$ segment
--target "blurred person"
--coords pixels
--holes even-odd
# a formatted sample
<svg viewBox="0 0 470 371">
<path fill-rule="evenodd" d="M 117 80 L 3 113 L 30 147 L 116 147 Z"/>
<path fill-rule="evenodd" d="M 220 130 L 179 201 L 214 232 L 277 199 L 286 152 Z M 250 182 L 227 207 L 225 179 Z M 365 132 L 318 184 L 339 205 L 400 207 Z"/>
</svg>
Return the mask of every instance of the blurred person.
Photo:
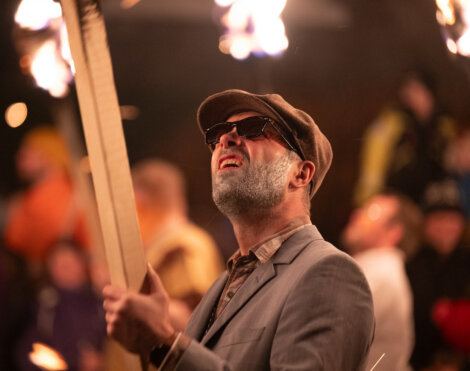
<svg viewBox="0 0 470 371">
<path fill-rule="evenodd" d="M 447 341 L 441 327 L 445 320 L 442 311 L 442 300 L 451 300 L 470 299 L 470 250 L 462 245 L 462 239 L 465 223 L 459 190 L 454 180 L 450 179 L 439 182 L 431 183 L 425 191 L 422 207 L 424 211 L 423 245 L 407 266 L 407 271 L 410 281 L 414 297 L 414 307 L 416 342 L 412 357 L 412 365 L 417 371 L 431 367 L 436 368 L 438 364 L 445 365 L 459 370 L 464 364 L 464 354 L 457 348 Z M 465 323 L 460 323 L 460 331 L 470 335 L 470 329 L 465 327 Z"/>
<path fill-rule="evenodd" d="M 409 361 L 414 343 L 413 313 L 411 288 L 405 270 L 405 256 L 415 250 L 420 241 L 421 213 L 417 206 L 406 197 L 395 193 L 382 193 L 373 197 L 362 207 L 354 211 L 342 235 L 342 241 L 347 250 L 363 270 L 371 288 L 374 307 L 374 313 L 376 324 L 374 340 L 371 347 L 367 366 L 367 370 L 371 369 L 378 360 L 384 355 L 377 366 L 377 370 L 390 371 L 404 371 L 410 369 Z"/>
<path fill-rule="evenodd" d="M 232 222 L 239 247 L 227 263 L 227 269 L 211 287 L 193 313 L 184 333 L 178 332 L 171 324 L 168 308 L 169 299 L 157 274 L 150 266 L 148 272 L 149 293 L 136 293 L 117 286 L 107 286 L 104 290 L 108 333 L 128 349 L 164 370 L 262 370 L 275 369 L 304 370 L 327 369 L 332 371 L 363 370 L 373 335 L 374 322 L 371 293 L 365 278 L 354 260 L 325 241 L 310 220 L 310 200 L 320 186 L 332 160 L 332 150 L 329 142 L 308 114 L 293 107 L 277 94 L 258 95 L 239 90 L 228 90 L 208 97 L 198 109 L 198 124 L 212 153 L 211 170 L 214 203 Z"/>
<path fill-rule="evenodd" d="M 180 330 L 184 329 L 192 311 L 197 305 L 204 294 L 222 271 L 223 267 L 216 244 L 208 233 L 188 219 L 188 214 L 185 190 L 185 182 L 182 172 L 175 166 L 166 161 L 155 159 L 147 159 L 139 162 L 132 167 L 132 176 L 139 221 L 147 260 L 158 274 L 171 299 L 170 306 L 174 326 Z"/>
<path fill-rule="evenodd" d="M 51 249 L 45 263 L 46 280 L 38 294 L 37 307 L 33 321 L 23 336 L 18 349 L 17 356 L 19 366 L 22 371 L 41 370 L 29 360 L 28 354 L 32 351 L 32 344 L 40 342 L 56 350 L 64 359 L 67 364 L 69 371 L 102 371 L 102 349 L 106 335 L 105 321 L 101 298 L 94 291 L 90 282 L 88 254 L 72 240 L 63 240 L 56 243 Z"/>
<path fill-rule="evenodd" d="M 27 188 L 12 199 L 10 203 L 5 226 L 5 239 L 7 246 L 30 262 L 40 264 L 49 253 L 49 249 L 59 238 L 75 238 L 81 246 L 88 246 L 88 235 L 86 229 L 84 215 L 77 207 L 73 194 L 73 188 L 67 171 L 68 161 L 68 152 L 64 142 L 57 131 L 53 127 L 42 126 L 33 129 L 24 136 L 16 156 L 16 163 L 18 175 L 26 183 Z"/>
<path fill-rule="evenodd" d="M 466 128 L 460 130 L 449 146 L 447 153 L 447 166 L 449 171 L 456 181 L 462 196 L 462 204 L 467 222 L 470 220 L 470 129 Z"/>
<path fill-rule="evenodd" d="M 361 151 L 359 177 L 354 193 L 354 200 L 357 205 L 362 205 L 372 196 L 386 189 L 393 189 L 410 197 L 415 203 L 419 204 L 421 200 L 423 191 L 428 183 L 445 177 L 444 154 L 449 142 L 455 134 L 456 125 L 453 119 L 441 109 L 435 93 L 436 87 L 432 76 L 423 71 L 414 71 L 406 73 L 397 91 L 396 104 L 392 104 L 382 110 L 378 116 L 366 130 Z"/>
</svg>

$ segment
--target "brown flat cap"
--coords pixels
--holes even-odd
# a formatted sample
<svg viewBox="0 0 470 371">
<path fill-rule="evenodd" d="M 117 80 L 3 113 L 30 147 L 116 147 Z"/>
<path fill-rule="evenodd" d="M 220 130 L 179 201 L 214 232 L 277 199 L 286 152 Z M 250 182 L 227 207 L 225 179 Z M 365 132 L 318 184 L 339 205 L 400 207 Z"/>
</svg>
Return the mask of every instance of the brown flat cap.
<svg viewBox="0 0 470 371">
<path fill-rule="evenodd" d="M 254 111 L 271 118 L 283 128 L 292 138 L 300 149 L 306 160 L 312 161 L 315 166 L 315 172 L 312 181 L 313 185 L 310 194 L 310 198 L 315 194 L 322 182 L 331 164 L 333 155 L 330 143 L 311 117 L 306 113 L 293 107 L 278 94 L 270 94 L 262 95 L 254 94 L 241 90 L 231 89 L 210 96 L 203 101 L 197 112 L 197 122 L 202 132 L 213 125 L 224 121 L 234 114 L 242 112 Z"/>
</svg>

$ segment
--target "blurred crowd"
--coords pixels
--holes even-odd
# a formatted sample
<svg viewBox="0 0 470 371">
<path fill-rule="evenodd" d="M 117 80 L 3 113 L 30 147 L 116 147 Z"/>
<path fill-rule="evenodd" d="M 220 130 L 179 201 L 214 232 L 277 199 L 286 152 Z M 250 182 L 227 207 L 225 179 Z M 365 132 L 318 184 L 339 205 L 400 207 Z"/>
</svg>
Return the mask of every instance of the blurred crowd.
<svg viewBox="0 0 470 371">
<path fill-rule="evenodd" d="M 357 206 L 342 234 L 342 247 L 352 255 L 363 269 L 371 288 L 375 307 L 376 327 L 375 339 L 370 354 L 369 369 L 378 361 L 376 370 L 400 370 L 453 371 L 470 369 L 470 249 L 468 237 L 470 189 L 470 128 L 453 120 L 441 107 L 435 93 L 436 87 L 432 77 L 417 71 L 404 75 L 394 103 L 384 109 L 366 130 L 361 153 L 360 170 L 353 200 Z"/>
<path fill-rule="evenodd" d="M 71 156 L 60 133 L 51 126 L 40 126 L 29 131 L 22 140 L 16 156 L 17 172 L 23 183 L 23 188 L 2 203 L 0 262 L 0 370 L 13 371 L 60 369 L 82 371 L 121 370 L 124 364 L 119 347 L 107 338 L 101 291 L 109 279 L 100 242 L 93 234 L 86 216 L 95 205 L 83 205 L 83 198 L 78 198 L 76 182 L 73 175 Z M 136 164 L 131 171 L 135 193 L 136 207 L 147 260 L 159 274 L 171 298 L 170 309 L 174 327 L 183 330 L 192 311 L 211 284 L 224 269 L 217 245 L 208 233 L 188 219 L 184 176 L 178 168 L 167 162 L 155 159 L 147 159 Z"/>
<path fill-rule="evenodd" d="M 445 371 L 470 370 L 470 253 L 468 228 L 470 215 L 470 129 L 452 119 L 439 105 L 432 78 L 414 71 L 404 77 L 395 101 L 384 109 L 365 131 L 360 161 L 360 168 L 353 201 L 356 207 L 342 233 L 340 247 L 353 256 L 364 272 L 371 288 L 375 307 L 376 331 L 367 369 Z M 93 205 L 85 205 L 77 200 L 69 153 L 60 135 L 53 127 L 35 127 L 26 134 L 17 152 L 16 167 L 24 187 L 0 204 L 0 369 L 8 371 L 38 370 L 45 369 L 38 344 L 47 346 L 59 354 L 69 370 L 85 371 L 120 370 L 122 365 L 116 345 L 106 338 L 106 327 L 101 302 L 101 289 L 108 280 L 106 269 L 99 261 L 100 249 L 88 223 L 86 214 Z M 155 268 L 171 298 L 170 309 L 174 328 L 183 330 L 190 315 L 204 293 L 224 268 L 219 249 L 209 234 L 189 219 L 184 175 L 176 166 L 160 159 L 146 159 L 135 164 L 131 171 L 138 217 L 147 260 Z"/>
</svg>

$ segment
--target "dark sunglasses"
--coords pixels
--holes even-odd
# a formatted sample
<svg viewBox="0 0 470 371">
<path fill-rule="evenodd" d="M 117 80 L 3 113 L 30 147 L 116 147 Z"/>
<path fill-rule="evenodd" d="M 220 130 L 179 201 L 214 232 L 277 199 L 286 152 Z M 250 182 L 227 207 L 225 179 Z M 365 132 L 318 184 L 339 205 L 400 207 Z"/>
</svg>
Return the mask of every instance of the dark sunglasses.
<svg viewBox="0 0 470 371">
<path fill-rule="evenodd" d="M 224 122 L 216 124 L 205 130 L 205 140 L 212 150 L 220 141 L 221 136 L 232 131 L 235 126 L 236 131 L 239 136 L 246 139 L 252 139 L 263 135 L 268 123 L 275 130 L 288 146 L 288 148 L 296 153 L 304 160 L 304 157 L 300 149 L 294 142 L 287 139 L 287 138 L 277 126 L 275 122 L 271 118 L 263 116 L 253 116 L 234 122 Z"/>
</svg>

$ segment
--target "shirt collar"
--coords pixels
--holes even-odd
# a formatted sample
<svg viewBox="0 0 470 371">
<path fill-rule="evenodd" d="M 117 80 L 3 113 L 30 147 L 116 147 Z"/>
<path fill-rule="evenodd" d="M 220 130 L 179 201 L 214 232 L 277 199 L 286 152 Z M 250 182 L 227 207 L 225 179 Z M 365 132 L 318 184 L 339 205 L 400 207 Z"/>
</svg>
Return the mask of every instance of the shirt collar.
<svg viewBox="0 0 470 371">
<path fill-rule="evenodd" d="M 254 259 L 258 260 L 259 264 L 262 264 L 268 261 L 277 251 L 281 247 L 282 243 L 288 239 L 293 234 L 306 226 L 311 224 L 310 218 L 307 216 L 302 216 L 294 219 L 290 222 L 282 229 L 249 249 L 249 255 Z M 242 256 L 239 249 L 227 260 L 227 267 L 230 272 L 238 259 Z"/>
</svg>

